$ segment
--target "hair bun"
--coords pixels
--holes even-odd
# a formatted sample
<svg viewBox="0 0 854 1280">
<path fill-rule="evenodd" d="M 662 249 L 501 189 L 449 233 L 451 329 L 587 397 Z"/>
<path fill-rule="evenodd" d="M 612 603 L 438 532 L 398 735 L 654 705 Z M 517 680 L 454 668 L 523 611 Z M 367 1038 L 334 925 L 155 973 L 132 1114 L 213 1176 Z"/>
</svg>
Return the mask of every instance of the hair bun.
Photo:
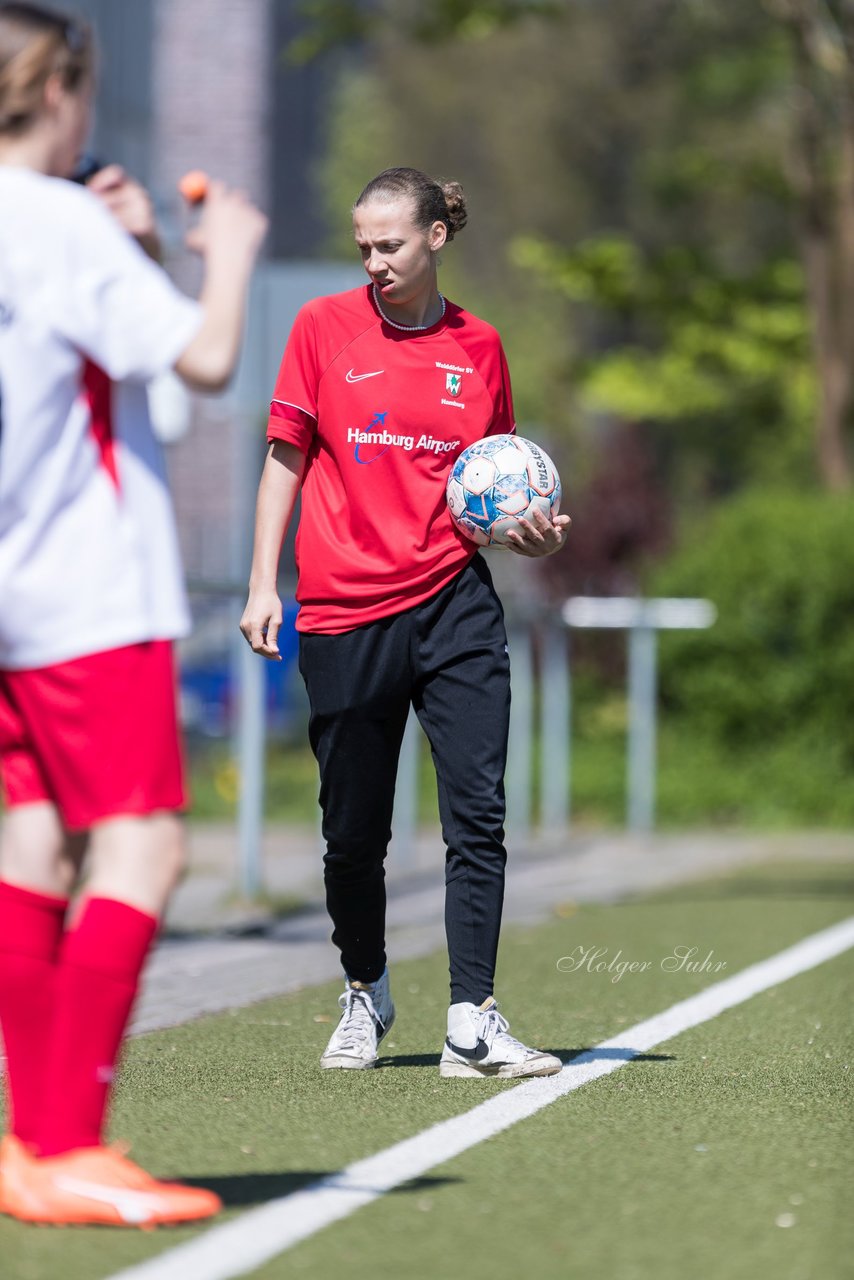
<svg viewBox="0 0 854 1280">
<path fill-rule="evenodd" d="M 457 232 L 464 228 L 468 218 L 465 195 L 460 184 L 455 181 L 440 182 L 440 185 L 446 202 L 449 226 L 448 233 L 448 241 L 452 240 Z"/>
<path fill-rule="evenodd" d="M 455 233 L 466 225 L 467 213 L 464 192 L 458 181 L 438 181 L 419 170 L 407 167 L 397 167 L 383 171 L 366 186 L 355 203 L 353 210 L 374 200 L 389 202 L 403 198 L 413 201 L 414 225 L 426 232 L 435 222 L 443 222 L 447 227 L 447 241 L 453 240 Z"/>
</svg>

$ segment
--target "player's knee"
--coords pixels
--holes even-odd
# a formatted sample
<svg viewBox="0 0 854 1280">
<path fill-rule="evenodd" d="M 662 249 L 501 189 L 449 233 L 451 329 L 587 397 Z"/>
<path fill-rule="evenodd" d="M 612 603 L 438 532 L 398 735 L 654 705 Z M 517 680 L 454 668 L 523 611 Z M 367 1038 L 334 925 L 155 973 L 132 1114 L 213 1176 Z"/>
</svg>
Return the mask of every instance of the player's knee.
<svg viewBox="0 0 854 1280">
<path fill-rule="evenodd" d="M 329 846 L 323 858 L 325 881 L 343 885 L 352 886 L 371 881 L 384 875 L 383 869 L 386 856 L 386 848 L 370 842 L 348 841 Z"/>
<path fill-rule="evenodd" d="M 63 893 L 69 891 L 74 877 L 74 870 L 67 855 L 66 833 L 53 806 L 47 803 L 14 807 L 5 814 L 0 845 L 0 877 L 45 892 Z"/>
<path fill-rule="evenodd" d="M 180 878 L 186 860 L 184 828 L 181 818 L 174 813 L 159 813 L 140 817 L 123 817 L 111 820 L 95 828 L 93 832 L 90 891 L 97 896 L 114 897 L 158 916 L 163 911 L 171 893 Z"/>
<path fill-rule="evenodd" d="M 164 886 L 170 892 L 179 884 L 187 869 L 188 853 L 185 825 L 180 817 L 173 814 L 159 816 L 157 824 L 158 828 L 154 842 L 153 855 L 163 878 Z"/>
</svg>

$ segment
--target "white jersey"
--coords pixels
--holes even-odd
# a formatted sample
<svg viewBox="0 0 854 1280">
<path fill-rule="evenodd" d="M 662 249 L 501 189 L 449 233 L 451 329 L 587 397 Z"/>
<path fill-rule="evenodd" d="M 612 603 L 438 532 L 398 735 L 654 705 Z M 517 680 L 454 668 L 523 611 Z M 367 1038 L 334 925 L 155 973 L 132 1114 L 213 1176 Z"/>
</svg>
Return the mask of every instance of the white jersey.
<svg viewBox="0 0 854 1280">
<path fill-rule="evenodd" d="M 161 269 L 150 261 L 93 194 L 81 187 L 22 168 L 0 165 L 0 669 L 30 669 L 150 639 L 171 639 L 187 633 L 189 619 L 164 460 L 149 421 L 145 382 L 174 365 L 202 323 L 200 306 L 178 292 Z"/>
</svg>

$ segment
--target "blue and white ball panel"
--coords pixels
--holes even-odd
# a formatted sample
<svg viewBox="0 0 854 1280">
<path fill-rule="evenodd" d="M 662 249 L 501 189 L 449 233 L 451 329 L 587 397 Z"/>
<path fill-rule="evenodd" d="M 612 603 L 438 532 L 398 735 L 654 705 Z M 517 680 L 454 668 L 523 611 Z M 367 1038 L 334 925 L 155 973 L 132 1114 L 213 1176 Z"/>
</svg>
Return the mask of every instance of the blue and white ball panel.
<svg viewBox="0 0 854 1280">
<path fill-rule="evenodd" d="M 487 437 L 464 450 L 456 460 L 447 483 L 447 499 L 450 512 L 460 531 L 480 545 L 506 542 L 507 532 L 518 529 L 519 518 L 529 519 L 537 507 L 548 517 L 558 512 L 561 493 L 560 482 L 551 459 L 536 445 L 524 438 L 504 435 Z"/>
<path fill-rule="evenodd" d="M 464 488 L 469 494 L 484 494 L 495 482 L 498 474 L 493 460 L 485 457 L 477 457 L 468 461 L 462 470 L 461 481 Z"/>
</svg>

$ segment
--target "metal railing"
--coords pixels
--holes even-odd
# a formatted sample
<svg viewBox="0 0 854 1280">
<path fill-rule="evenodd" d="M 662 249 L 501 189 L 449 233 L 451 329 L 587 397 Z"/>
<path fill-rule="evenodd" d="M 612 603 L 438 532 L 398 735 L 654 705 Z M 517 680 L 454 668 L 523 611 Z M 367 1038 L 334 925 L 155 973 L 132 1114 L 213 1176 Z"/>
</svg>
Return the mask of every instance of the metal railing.
<svg viewBox="0 0 854 1280">
<path fill-rule="evenodd" d="M 654 827 L 657 755 L 657 634 L 659 630 L 707 628 L 714 623 L 716 608 L 706 600 L 572 597 L 563 606 L 528 623 L 509 620 L 508 631 L 513 693 L 506 783 L 508 831 L 522 839 L 535 827 L 552 832 L 567 831 L 571 820 L 572 716 L 571 632 L 575 629 L 605 629 L 626 631 L 628 651 L 628 720 L 626 766 L 626 820 L 629 830 L 647 832 Z M 191 591 L 234 599 L 234 672 L 236 689 L 235 758 L 240 781 L 237 808 L 239 890 L 246 898 L 254 898 L 264 889 L 261 850 L 264 819 L 266 738 L 265 661 L 256 656 L 237 633 L 238 608 L 245 596 L 245 588 L 232 583 L 191 583 Z M 418 776 L 423 734 L 411 711 L 401 750 L 394 811 L 394 847 L 401 862 L 412 858 L 418 825 Z M 536 742 L 545 765 L 540 769 L 539 806 L 534 813 L 534 763 Z M 535 671 L 535 632 L 539 659 Z"/>
</svg>

